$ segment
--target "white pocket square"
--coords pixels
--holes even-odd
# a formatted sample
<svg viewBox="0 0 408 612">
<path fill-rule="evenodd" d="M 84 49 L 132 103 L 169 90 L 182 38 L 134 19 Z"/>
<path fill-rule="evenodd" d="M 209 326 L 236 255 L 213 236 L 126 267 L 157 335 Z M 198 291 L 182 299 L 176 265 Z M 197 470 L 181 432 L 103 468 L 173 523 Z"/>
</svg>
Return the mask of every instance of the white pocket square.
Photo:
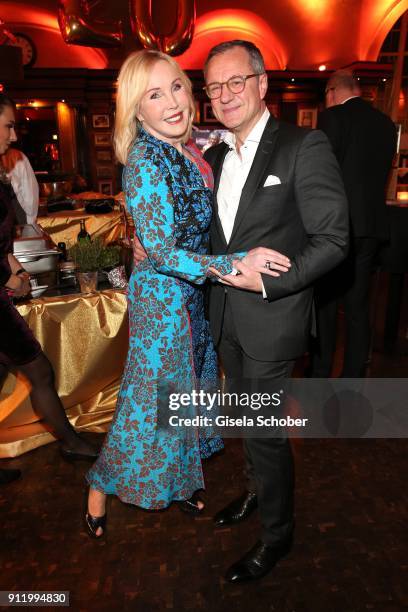
<svg viewBox="0 0 408 612">
<path fill-rule="evenodd" d="M 266 179 L 264 183 L 263 187 L 267 187 L 269 186 L 281 184 L 281 181 L 278 176 L 273 175 L 269 175 Z"/>
</svg>

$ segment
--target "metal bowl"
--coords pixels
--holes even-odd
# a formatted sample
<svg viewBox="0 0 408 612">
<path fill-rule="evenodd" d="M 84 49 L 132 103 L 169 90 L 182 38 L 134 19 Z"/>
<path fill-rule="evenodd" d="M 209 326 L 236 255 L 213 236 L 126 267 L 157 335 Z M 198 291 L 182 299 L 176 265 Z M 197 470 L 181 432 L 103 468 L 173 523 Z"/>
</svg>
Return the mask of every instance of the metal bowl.
<svg viewBox="0 0 408 612">
<path fill-rule="evenodd" d="M 29 253 L 19 254 L 18 259 L 19 263 L 24 264 L 24 269 L 30 274 L 39 274 L 47 272 L 55 271 L 57 267 L 59 252 L 57 249 L 48 249 L 50 250 Z"/>
<path fill-rule="evenodd" d="M 37 298 L 39 297 L 47 290 L 48 286 L 49 285 L 45 285 L 41 286 L 35 286 L 31 288 L 31 297 L 33 298 Z"/>
<path fill-rule="evenodd" d="M 40 182 L 39 185 L 40 192 L 40 196 L 45 197 L 49 197 L 64 196 L 71 193 L 72 189 L 72 181 L 57 181 L 55 182 Z"/>
</svg>

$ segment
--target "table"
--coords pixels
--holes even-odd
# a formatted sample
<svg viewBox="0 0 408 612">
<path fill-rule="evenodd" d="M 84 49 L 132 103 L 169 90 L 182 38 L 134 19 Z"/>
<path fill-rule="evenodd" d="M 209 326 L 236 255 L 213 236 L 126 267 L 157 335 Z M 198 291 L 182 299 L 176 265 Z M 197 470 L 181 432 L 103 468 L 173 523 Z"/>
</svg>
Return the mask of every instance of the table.
<svg viewBox="0 0 408 612">
<path fill-rule="evenodd" d="M 54 213 L 50 213 L 44 217 L 38 217 L 37 222 L 50 236 L 55 243 L 64 242 L 69 246 L 77 241 L 77 237 L 80 230 L 80 221 L 85 220 L 87 232 L 93 237 L 98 236 L 102 238 L 105 244 L 115 241 L 121 236 L 124 237 L 124 229 L 123 216 L 121 211 L 114 211 L 104 214 L 88 214 L 83 210 L 75 210 L 73 211 L 62 211 Z"/>
<path fill-rule="evenodd" d="M 126 296 L 125 291 L 111 290 L 88 294 L 76 294 L 58 297 L 34 299 L 18 306 L 19 311 L 32 329 L 54 367 L 57 389 L 72 424 L 79 430 L 106 431 L 114 411 L 128 346 L 128 330 Z M 13 457 L 54 440 L 39 421 L 31 407 L 26 384 L 20 376 L 16 378 L 10 374 L 4 386 L 0 403 L 0 457 Z"/>
</svg>

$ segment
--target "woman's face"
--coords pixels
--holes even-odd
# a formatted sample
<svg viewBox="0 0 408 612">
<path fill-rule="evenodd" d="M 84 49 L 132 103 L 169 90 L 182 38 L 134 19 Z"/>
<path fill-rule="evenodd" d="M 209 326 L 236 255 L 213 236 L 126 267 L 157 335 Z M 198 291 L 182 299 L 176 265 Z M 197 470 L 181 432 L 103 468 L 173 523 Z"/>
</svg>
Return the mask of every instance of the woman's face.
<svg viewBox="0 0 408 612">
<path fill-rule="evenodd" d="M 15 131 L 15 118 L 13 108 L 9 106 L 4 106 L 2 111 L 0 115 L 0 155 L 2 155 L 6 152 L 9 147 L 11 142 L 15 142 L 17 139 Z"/>
<path fill-rule="evenodd" d="M 137 118 L 143 122 L 143 127 L 156 138 L 174 145 L 181 142 L 189 127 L 190 101 L 188 93 L 184 87 L 177 70 L 165 60 L 158 60 L 154 66 L 150 74 L 147 89 L 141 101 Z"/>
</svg>

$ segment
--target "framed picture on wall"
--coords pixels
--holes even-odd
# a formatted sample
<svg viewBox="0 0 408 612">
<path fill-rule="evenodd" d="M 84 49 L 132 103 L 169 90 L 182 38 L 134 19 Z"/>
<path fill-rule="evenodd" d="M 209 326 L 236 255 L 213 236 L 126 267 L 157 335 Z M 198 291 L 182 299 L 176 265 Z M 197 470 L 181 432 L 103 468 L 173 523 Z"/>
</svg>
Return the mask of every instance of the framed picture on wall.
<svg viewBox="0 0 408 612">
<path fill-rule="evenodd" d="M 103 147 L 110 146 L 111 144 L 111 133 L 109 132 L 102 132 L 100 133 L 96 133 L 94 134 L 94 138 L 95 146 L 99 146 Z"/>
<path fill-rule="evenodd" d="M 113 169 L 111 165 L 106 165 L 98 164 L 96 167 L 96 173 L 98 177 L 112 177 L 113 175 Z"/>
<path fill-rule="evenodd" d="M 203 107 L 203 115 L 202 122 L 205 123 L 218 123 L 218 121 L 214 115 L 213 112 L 212 107 L 210 102 L 204 102 Z"/>
<path fill-rule="evenodd" d="M 112 154 L 110 150 L 99 150 L 97 151 L 96 152 L 96 157 L 97 161 L 112 161 Z"/>
<path fill-rule="evenodd" d="M 93 114 L 92 117 L 92 126 L 97 129 L 100 128 L 105 129 L 110 127 L 110 124 L 109 115 L 105 114 Z"/>
<path fill-rule="evenodd" d="M 99 192 L 104 194 L 105 195 L 112 195 L 113 193 L 113 185 L 111 180 L 104 180 L 98 182 L 98 190 Z"/>
<path fill-rule="evenodd" d="M 298 126 L 312 128 L 316 128 L 317 122 L 317 108 L 298 108 L 297 122 Z"/>
</svg>

